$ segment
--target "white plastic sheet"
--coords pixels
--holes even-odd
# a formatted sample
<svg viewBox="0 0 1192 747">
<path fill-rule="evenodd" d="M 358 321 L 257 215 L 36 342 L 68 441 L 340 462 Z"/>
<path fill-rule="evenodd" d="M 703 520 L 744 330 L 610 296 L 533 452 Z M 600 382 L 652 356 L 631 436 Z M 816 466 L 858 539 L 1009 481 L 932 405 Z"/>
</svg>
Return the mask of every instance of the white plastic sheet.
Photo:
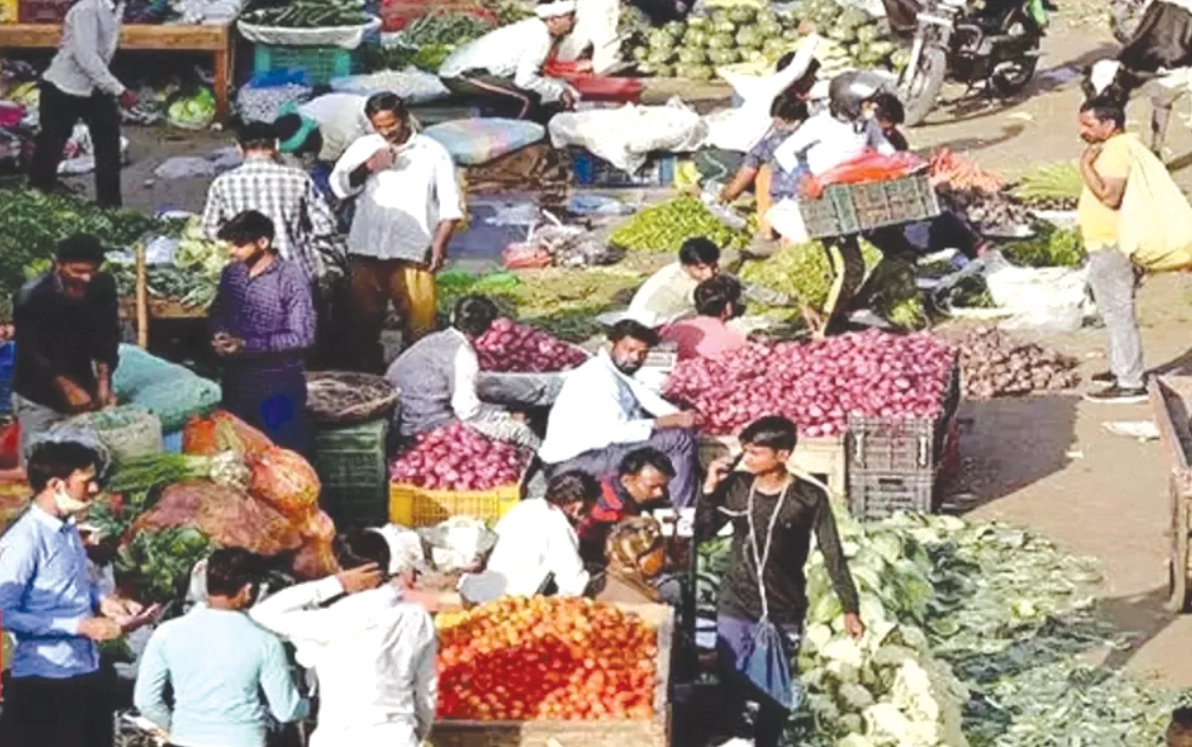
<svg viewBox="0 0 1192 747">
<path fill-rule="evenodd" d="M 677 99 L 673 99 L 664 106 L 637 106 L 629 103 L 621 108 L 562 113 L 552 118 L 548 126 L 552 144 L 556 148 L 571 146 L 582 147 L 621 170 L 634 174 L 642 167 L 651 152 L 691 152 L 704 145 L 709 128 L 700 115 Z"/>
</svg>

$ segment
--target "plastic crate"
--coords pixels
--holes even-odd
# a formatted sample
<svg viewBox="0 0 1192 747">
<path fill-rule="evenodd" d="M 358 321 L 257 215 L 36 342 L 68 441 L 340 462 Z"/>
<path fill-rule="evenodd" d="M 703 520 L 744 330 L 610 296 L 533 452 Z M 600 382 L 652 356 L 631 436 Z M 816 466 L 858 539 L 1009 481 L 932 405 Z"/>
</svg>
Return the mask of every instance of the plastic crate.
<svg viewBox="0 0 1192 747">
<path fill-rule="evenodd" d="M 255 44 L 254 49 L 254 61 L 253 76 L 256 78 L 281 71 L 301 71 L 305 76 L 308 83 L 313 86 L 329 86 L 333 79 L 349 76 L 355 71 L 355 56 L 353 51 L 337 47 L 313 47 Z"/>
<path fill-rule="evenodd" d="M 869 417 L 849 414 L 846 441 L 848 466 L 851 473 L 878 472 L 923 472 L 935 474 L 944 457 L 947 436 L 953 424 L 960 399 L 959 370 L 954 367 L 942 403 L 941 414 L 935 418 Z"/>
<path fill-rule="evenodd" d="M 408 484 L 392 483 L 389 487 L 389 519 L 392 523 L 408 527 L 420 527 L 434 525 L 454 516 L 467 516 L 486 521 L 496 521 L 521 500 L 524 482 L 482 491 L 431 490 Z"/>
<path fill-rule="evenodd" d="M 931 218 L 940 213 L 938 198 L 926 174 L 921 174 L 899 179 L 859 184 L 827 186 L 819 199 L 801 199 L 798 206 L 808 234 L 812 239 L 854 234 L 866 230 Z"/>
<path fill-rule="evenodd" d="M 849 477 L 850 488 L 849 497 L 850 510 L 855 518 L 865 521 L 884 519 L 900 511 L 924 513 L 933 513 L 938 507 L 935 474 L 925 472 L 903 473 L 866 472 L 862 473 L 850 472 Z"/>
<path fill-rule="evenodd" d="M 573 173 L 577 184 L 581 186 L 613 187 L 669 186 L 674 183 L 678 166 L 678 158 L 672 154 L 653 154 L 639 172 L 631 174 L 620 169 L 583 148 L 571 148 L 570 153 Z"/>
<path fill-rule="evenodd" d="M 389 426 L 388 419 L 379 419 L 360 424 L 335 428 L 321 428 L 315 433 L 312 464 L 322 483 L 321 506 L 332 518 L 338 526 L 376 526 L 386 522 L 387 468 L 385 454 L 385 447 Z"/>
<path fill-rule="evenodd" d="M 8 413 L 12 411 L 12 383 L 15 366 L 15 342 L 10 341 L 0 344 L 0 413 Z"/>
</svg>

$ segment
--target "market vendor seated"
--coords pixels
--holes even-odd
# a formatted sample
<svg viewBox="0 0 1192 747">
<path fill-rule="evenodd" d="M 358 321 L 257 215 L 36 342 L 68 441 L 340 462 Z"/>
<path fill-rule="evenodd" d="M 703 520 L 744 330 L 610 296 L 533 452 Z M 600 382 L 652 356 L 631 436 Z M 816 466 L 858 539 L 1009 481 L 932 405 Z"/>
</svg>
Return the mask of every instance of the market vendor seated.
<svg viewBox="0 0 1192 747">
<path fill-rule="evenodd" d="M 676 473 L 668 485 L 673 504 L 680 508 L 693 505 L 699 468 L 695 428 L 700 420 L 695 412 L 681 411 L 632 377 L 642 367 L 651 348 L 659 343 L 657 333 L 630 318 L 615 324 L 609 336 L 611 349 L 603 350 L 567 375 L 548 420 L 546 436 L 538 455 L 551 475 L 579 469 L 594 475 L 610 474 L 629 453 L 646 446 L 653 447 L 668 457 Z"/>
<path fill-rule="evenodd" d="M 20 426 L 22 465 L 34 438 L 72 415 L 102 409 L 117 404 L 112 387 L 112 375 L 117 366 L 120 335 L 116 284 L 110 275 L 100 271 L 106 250 L 94 236 L 79 234 L 67 238 L 57 246 L 52 270 L 24 285 L 13 299 L 16 357 L 13 385 L 13 407 Z"/>
<path fill-rule="evenodd" d="M 728 275 L 717 275 L 699 284 L 695 290 L 695 302 L 697 316 L 681 320 L 665 327 L 661 334 L 661 340 L 675 343 L 678 361 L 702 357 L 711 357 L 739 349 L 748 344 L 747 336 L 727 323 L 743 314 L 742 289 L 740 282 Z"/>
<path fill-rule="evenodd" d="M 531 119 L 545 123 L 558 111 L 572 108 L 578 99 L 578 94 L 566 81 L 545 76 L 542 68 L 559 41 L 570 34 L 575 24 L 576 0 L 539 0 L 532 17 L 494 30 L 452 52 L 440 67 L 439 75 L 445 86 L 455 94 L 482 100 L 481 109 L 484 115 L 515 119 Z"/>
<path fill-rule="evenodd" d="M 666 546 L 659 522 L 651 517 L 632 517 L 619 522 L 610 530 L 605 547 L 605 565 L 603 574 L 593 582 L 592 594 L 597 601 L 625 604 L 657 604 L 663 601 L 657 582 L 666 564 Z"/>
<path fill-rule="evenodd" d="M 389 367 L 385 378 L 399 393 L 399 406 L 395 414 L 395 430 L 403 438 L 409 438 L 454 421 L 464 422 L 491 438 L 516 443 L 535 450 L 540 444 L 540 439 L 526 423 L 516 419 L 507 411 L 495 405 L 482 403 L 477 392 L 480 370 L 478 357 L 474 346 L 475 340 L 489 330 L 499 313 L 496 303 L 483 296 L 469 295 L 456 302 L 449 328 L 424 337 L 402 353 Z"/>
<path fill-rule="evenodd" d="M 599 495 L 594 506 L 578 529 L 582 554 L 586 562 L 598 565 L 603 563 L 606 540 L 611 527 L 623 519 L 641 515 L 643 511 L 670 507 L 668 486 L 675 473 L 671 460 L 657 449 L 646 447 L 629 452 L 621 461 L 615 474 L 605 475 L 600 482 Z"/>
<path fill-rule="evenodd" d="M 721 191 L 719 199 L 722 204 L 731 203 L 758 181 L 764 167 L 768 167 L 768 195 L 758 195 L 759 213 L 764 214 L 763 201 L 768 205 L 771 201 L 796 196 L 798 187 L 798 179 L 802 172 L 798 170 L 790 173 L 778 165 L 774 157 L 775 151 L 809 116 L 807 103 L 793 95 L 783 94 L 773 100 L 770 110 L 772 122 L 770 130 L 756 143 L 746 156 L 743 164 L 734 177 Z"/>
<path fill-rule="evenodd" d="M 693 237 L 684 241 L 680 248 L 678 261 L 667 265 L 653 274 L 637 289 L 624 316 L 652 328 L 658 328 L 696 314 L 694 291 L 700 283 L 720 274 L 719 264 L 721 252 L 714 242 L 704 237 Z M 790 305 L 791 301 L 785 295 L 752 285 L 742 285 L 742 295 L 747 299 L 764 305 L 781 307 Z"/>
<path fill-rule="evenodd" d="M 494 530 L 498 538 L 483 572 L 462 576 L 458 589 L 463 600 L 475 604 L 487 602 L 502 596 L 531 596 L 542 593 L 551 593 L 561 596 L 579 596 L 585 593 L 590 580 L 582 560 L 575 525 L 586 520 L 592 510 L 600 488 L 595 478 L 584 472 L 573 470 L 556 475 L 550 480 L 544 499 L 524 499 L 508 511 L 498 522 Z"/>
</svg>

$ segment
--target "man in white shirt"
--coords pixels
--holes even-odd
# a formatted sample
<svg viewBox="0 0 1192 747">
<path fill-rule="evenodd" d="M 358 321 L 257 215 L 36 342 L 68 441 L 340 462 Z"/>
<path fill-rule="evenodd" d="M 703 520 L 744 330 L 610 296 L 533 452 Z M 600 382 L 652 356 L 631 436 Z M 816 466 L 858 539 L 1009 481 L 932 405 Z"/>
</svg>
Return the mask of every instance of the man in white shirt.
<svg viewBox="0 0 1192 747">
<path fill-rule="evenodd" d="M 400 98 L 391 92 L 371 96 L 364 106 L 374 131 L 353 143 L 336 164 L 330 179 L 332 189 L 339 199 L 355 198 L 355 214 L 348 240 L 351 275 L 351 304 L 348 329 L 349 365 L 364 371 L 381 373 L 384 369 L 380 335 L 388 303 L 391 299 L 402 315 L 402 345 L 410 345 L 436 328 L 436 291 L 434 274 L 444 266 L 448 240 L 462 216 L 462 199 L 450 153 L 434 140 L 413 132 L 408 111 Z"/>
<path fill-rule="evenodd" d="M 545 499 L 524 499 L 501 518 L 494 529 L 498 538 L 483 572 L 463 576 L 459 586 L 459 593 L 466 601 L 479 604 L 505 596 L 533 596 L 544 590 L 553 592 L 559 596 L 573 597 L 585 594 L 590 579 L 581 559 L 576 526 L 588 517 L 599 493 L 599 484 L 592 475 L 579 471 L 570 471 L 556 475 L 548 484 Z"/>
<path fill-rule="evenodd" d="M 456 50 L 444 62 L 438 72 L 445 86 L 458 95 L 479 98 L 489 106 L 483 106 L 485 115 L 517 119 L 535 119 L 545 123 L 557 109 L 573 107 L 577 99 L 576 91 L 564 81 L 544 76 L 543 67 L 556 43 L 572 31 L 575 24 L 576 0 L 543 0 L 535 7 L 535 16 L 494 30 Z"/>
<path fill-rule="evenodd" d="M 559 44 L 558 59 L 562 61 L 574 61 L 589 58 L 591 71 L 599 75 L 607 74 L 620 60 L 621 41 L 618 35 L 618 27 L 620 16 L 620 0 L 577 0 L 575 27 Z"/>
<path fill-rule="evenodd" d="M 453 310 L 451 327 L 423 338 L 406 350 L 390 365 L 384 378 L 400 393 L 394 430 L 406 439 L 454 421 L 467 423 L 491 438 L 516 443 L 535 450 L 540 444 L 539 438 L 527 424 L 514 418 L 502 407 L 482 402 L 478 393 L 480 369 L 474 342 L 488 331 L 499 313 L 495 304 L 487 297 L 470 295 L 460 299 Z M 543 376 L 536 396 L 523 403 L 528 406 L 549 404 L 558 390 L 548 382 L 559 377 Z M 490 395 L 501 387 L 499 380 L 486 382 L 486 394 Z M 533 391 L 533 387 L 522 386 L 522 390 Z M 507 404 L 512 397 L 501 397 Z"/>
<path fill-rule="evenodd" d="M 775 150 L 775 158 L 785 171 L 792 173 L 804 165 L 813 176 L 818 176 L 871 150 L 889 156 L 896 152 L 872 117 L 873 110 L 872 99 L 882 90 L 875 85 L 859 85 L 867 82 L 856 75 L 844 74 L 832 80 L 829 109 L 814 115 L 794 131 L 792 135 Z"/>
<path fill-rule="evenodd" d="M 598 476 L 612 473 L 628 453 L 644 446 L 650 446 L 668 456 L 676 474 L 670 482 L 669 491 L 673 504 L 681 508 L 694 505 L 699 467 L 696 433 L 698 418 L 694 412 L 683 412 L 632 377 L 644 363 L 651 348 L 659 343 L 658 336 L 653 330 L 632 319 L 617 322 L 610 333 L 611 350 L 602 351 L 568 375 L 549 417 L 546 435 L 539 455 L 551 475 L 577 469 Z"/>
<path fill-rule="evenodd" d="M 437 678 L 435 668 L 437 638 L 432 618 L 423 606 L 403 599 L 403 593 L 412 586 L 416 567 L 394 568 L 389 544 L 379 531 L 361 530 L 337 539 L 337 559 L 344 573 L 285 589 L 255 605 L 248 614 L 257 624 L 295 644 L 297 661 L 314 672 L 317 681 L 318 725 L 310 737 L 310 747 L 385 745 L 392 747 L 418 747 L 429 734 L 436 706 Z M 386 584 L 381 580 L 397 570 Z"/>
<path fill-rule="evenodd" d="M 111 0 L 80 0 L 68 11 L 63 24 L 59 49 L 43 76 L 40 88 L 40 128 L 30 169 L 29 183 L 31 187 L 45 191 L 56 186 L 58 168 L 66 144 L 76 123 L 81 120 L 88 127 L 94 148 L 97 204 L 107 207 L 121 207 L 120 104 L 130 109 L 136 105 L 138 99 L 110 72 L 109 65 L 118 47 L 125 4 Z"/>
</svg>

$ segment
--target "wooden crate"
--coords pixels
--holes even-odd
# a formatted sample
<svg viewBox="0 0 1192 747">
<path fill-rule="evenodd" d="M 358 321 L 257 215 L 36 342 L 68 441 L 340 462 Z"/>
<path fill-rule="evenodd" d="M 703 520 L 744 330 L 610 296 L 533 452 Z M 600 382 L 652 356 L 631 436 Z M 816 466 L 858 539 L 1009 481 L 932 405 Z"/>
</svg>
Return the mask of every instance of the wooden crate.
<svg viewBox="0 0 1192 747">
<path fill-rule="evenodd" d="M 617 604 L 622 610 L 635 613 L 658 629 L 656 670 L 655 717 L 650 720 L 553 721 L 500 721 L 436 720 L 428 741 L 434 747 L 670 747 L 671 711 L 669 692 L 670 665 L 674 634 L 674 609 L 666 605 L 652 604 Z"/>
<path fill-rule="evenodd" d="M 822 478 L 835 497 L 847 497 L 847 460 L 843 435 L 830 437 L 800 437 L 788 465 L 790 469 Z M 735 436 L 702 436 L 700 440 L 700 460 L 703 468 L 715 459 L 740 453 L 740 441 Z"/>
</svg>

